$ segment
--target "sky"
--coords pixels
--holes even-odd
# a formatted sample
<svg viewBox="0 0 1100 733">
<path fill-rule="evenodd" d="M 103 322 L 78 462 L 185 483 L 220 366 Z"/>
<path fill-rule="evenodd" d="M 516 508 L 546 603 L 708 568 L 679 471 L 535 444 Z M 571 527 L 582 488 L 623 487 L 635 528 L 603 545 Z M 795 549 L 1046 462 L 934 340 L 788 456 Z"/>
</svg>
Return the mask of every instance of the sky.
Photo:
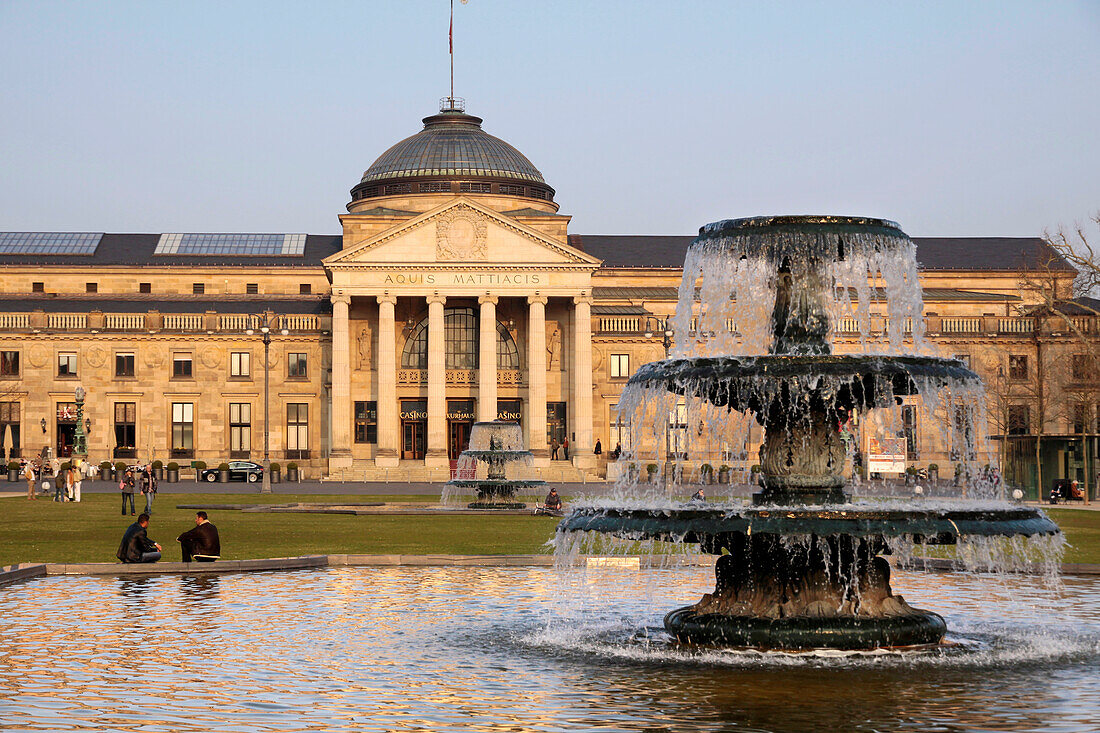
<svg viewBox="0 0 1100 733">
<path fill-rule="evenodd" d="M 692 234 L 705 222 L 742 216 L 811 213 L 879 216 L 897 221 L 912 236 L 1030 236 L 1085 221 L 1100 209 L 1100 2 L 709 2 L 471 0 L 454 6 L 455 91 L 490 132 L 517 147 L 542 171 L 575 234 Z M 79 2 L 0 0 L 0 230 L 143 232 L 338 232 L 350 189 L 382 151 L 418 130 L 448 91 L 448 0 Z"/>
</svg>

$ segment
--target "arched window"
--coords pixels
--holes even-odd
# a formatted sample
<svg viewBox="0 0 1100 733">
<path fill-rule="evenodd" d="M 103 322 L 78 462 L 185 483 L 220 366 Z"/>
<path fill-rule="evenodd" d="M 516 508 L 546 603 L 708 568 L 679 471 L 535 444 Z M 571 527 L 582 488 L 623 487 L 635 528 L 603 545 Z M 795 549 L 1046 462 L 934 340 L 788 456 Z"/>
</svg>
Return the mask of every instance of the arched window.
<svg viewBox="0 0 1100 733">
<path fill-rule="evenodd" d="M 465 307 L 457 307 L 444 309 L 445 369 L 472 369 L 478 367 L 478 316 L 473 308 Z M 401 359 L 401 368 L 416 369 L 428 369 L 428 321 L 426 317 L 416 324 L 405 343 Z M 500 323 L 498 324 L 498 364 L 501 351 Z M 511 352 L 516 353 L 515 343 L 511 342 Z M 507 336 L 509 343 L 511 338 Z M 516 359 L 518 365 L 518 353 Z"/>
<path fill-rule="evenodd" d="M 502 323 L 497 322 L 497 346 L 496 350 L 498 370 L 517 370 L 520 368 L 518 351 L 516 344 L 506 326 Z"/>
</svg>

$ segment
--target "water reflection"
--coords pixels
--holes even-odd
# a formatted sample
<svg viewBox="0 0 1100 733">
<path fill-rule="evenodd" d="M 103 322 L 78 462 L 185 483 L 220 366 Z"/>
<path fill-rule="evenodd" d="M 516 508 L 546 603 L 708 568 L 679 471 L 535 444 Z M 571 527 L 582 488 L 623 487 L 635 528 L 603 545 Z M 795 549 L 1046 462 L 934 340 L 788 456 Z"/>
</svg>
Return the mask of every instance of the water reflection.
<svg viewBox="0 0 1100 733">
<path fill-rule="evenodd" d="M 1027 730 L 1094 731 L 1100 702 L 1100 625 L 1089 614 L 1100 600 L 1100 581 L 1069 579 L 1061 589 L 1048 589 L 1032 578 L 999 579 L 967 575 L 901 574 L 898 584 L 911 602 L 932 606 L 946 616 L 960 646 L 914 659 L 882 654 L 817 657 L 691 650 L 672 644 L 660 628 L 663 611 L 698 598 L 713 582 L 704 569 L 557 571 L 546 569 L 365 568 L 221 576 L 129 578 L 47 578 L 6 589 L 0 599 L 0 728 L 209 731 L 358 730 L 508 731 L 629 730 L 886 731 Z"/>
</svg>

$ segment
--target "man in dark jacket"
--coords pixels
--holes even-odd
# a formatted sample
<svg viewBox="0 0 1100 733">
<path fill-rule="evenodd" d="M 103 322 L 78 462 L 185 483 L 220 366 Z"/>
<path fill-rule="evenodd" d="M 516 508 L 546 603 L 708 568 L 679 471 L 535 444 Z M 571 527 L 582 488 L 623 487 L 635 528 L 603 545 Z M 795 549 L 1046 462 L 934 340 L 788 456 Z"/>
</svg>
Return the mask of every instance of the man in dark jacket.
<svg viewBox="0 0 1100 733">
<path fill-rule="evenodd" d="M 197 511 L 196 516 L 196 527 L 180 535 L 177 539 L 181 543 L 182 561 L 212 562 L 220 556 L 220 540 L 217 528 L 208 521 L 208 514 L 204 511 Z"/>
<path fill-rule="evenodd" d="M 155 562 L 161 558 L 162 547 L 148 538 L 146 530 L 150 519 L 148 514 L 143 513 L 137 517 L 137 521 L 128 527 L 123 537 L 116 555 L 119 560 L 124 563 L 148 563 Z"/>
</svg>

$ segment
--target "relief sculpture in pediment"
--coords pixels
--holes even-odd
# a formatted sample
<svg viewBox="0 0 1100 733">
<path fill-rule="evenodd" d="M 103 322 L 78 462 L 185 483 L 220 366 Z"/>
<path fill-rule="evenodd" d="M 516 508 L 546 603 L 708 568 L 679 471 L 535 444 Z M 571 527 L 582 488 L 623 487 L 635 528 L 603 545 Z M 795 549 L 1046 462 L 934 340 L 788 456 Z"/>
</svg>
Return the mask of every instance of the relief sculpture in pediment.
<svg viewBox="0 0 1100 733">
<path fill-rule="evenodd" d="M 436 220 L 436 259 L 443 261 L 483 261 L 487 259 L 487 222 L 475 214 L 472 209 L 456 208 L 447 211 Z"/>
</svg>

